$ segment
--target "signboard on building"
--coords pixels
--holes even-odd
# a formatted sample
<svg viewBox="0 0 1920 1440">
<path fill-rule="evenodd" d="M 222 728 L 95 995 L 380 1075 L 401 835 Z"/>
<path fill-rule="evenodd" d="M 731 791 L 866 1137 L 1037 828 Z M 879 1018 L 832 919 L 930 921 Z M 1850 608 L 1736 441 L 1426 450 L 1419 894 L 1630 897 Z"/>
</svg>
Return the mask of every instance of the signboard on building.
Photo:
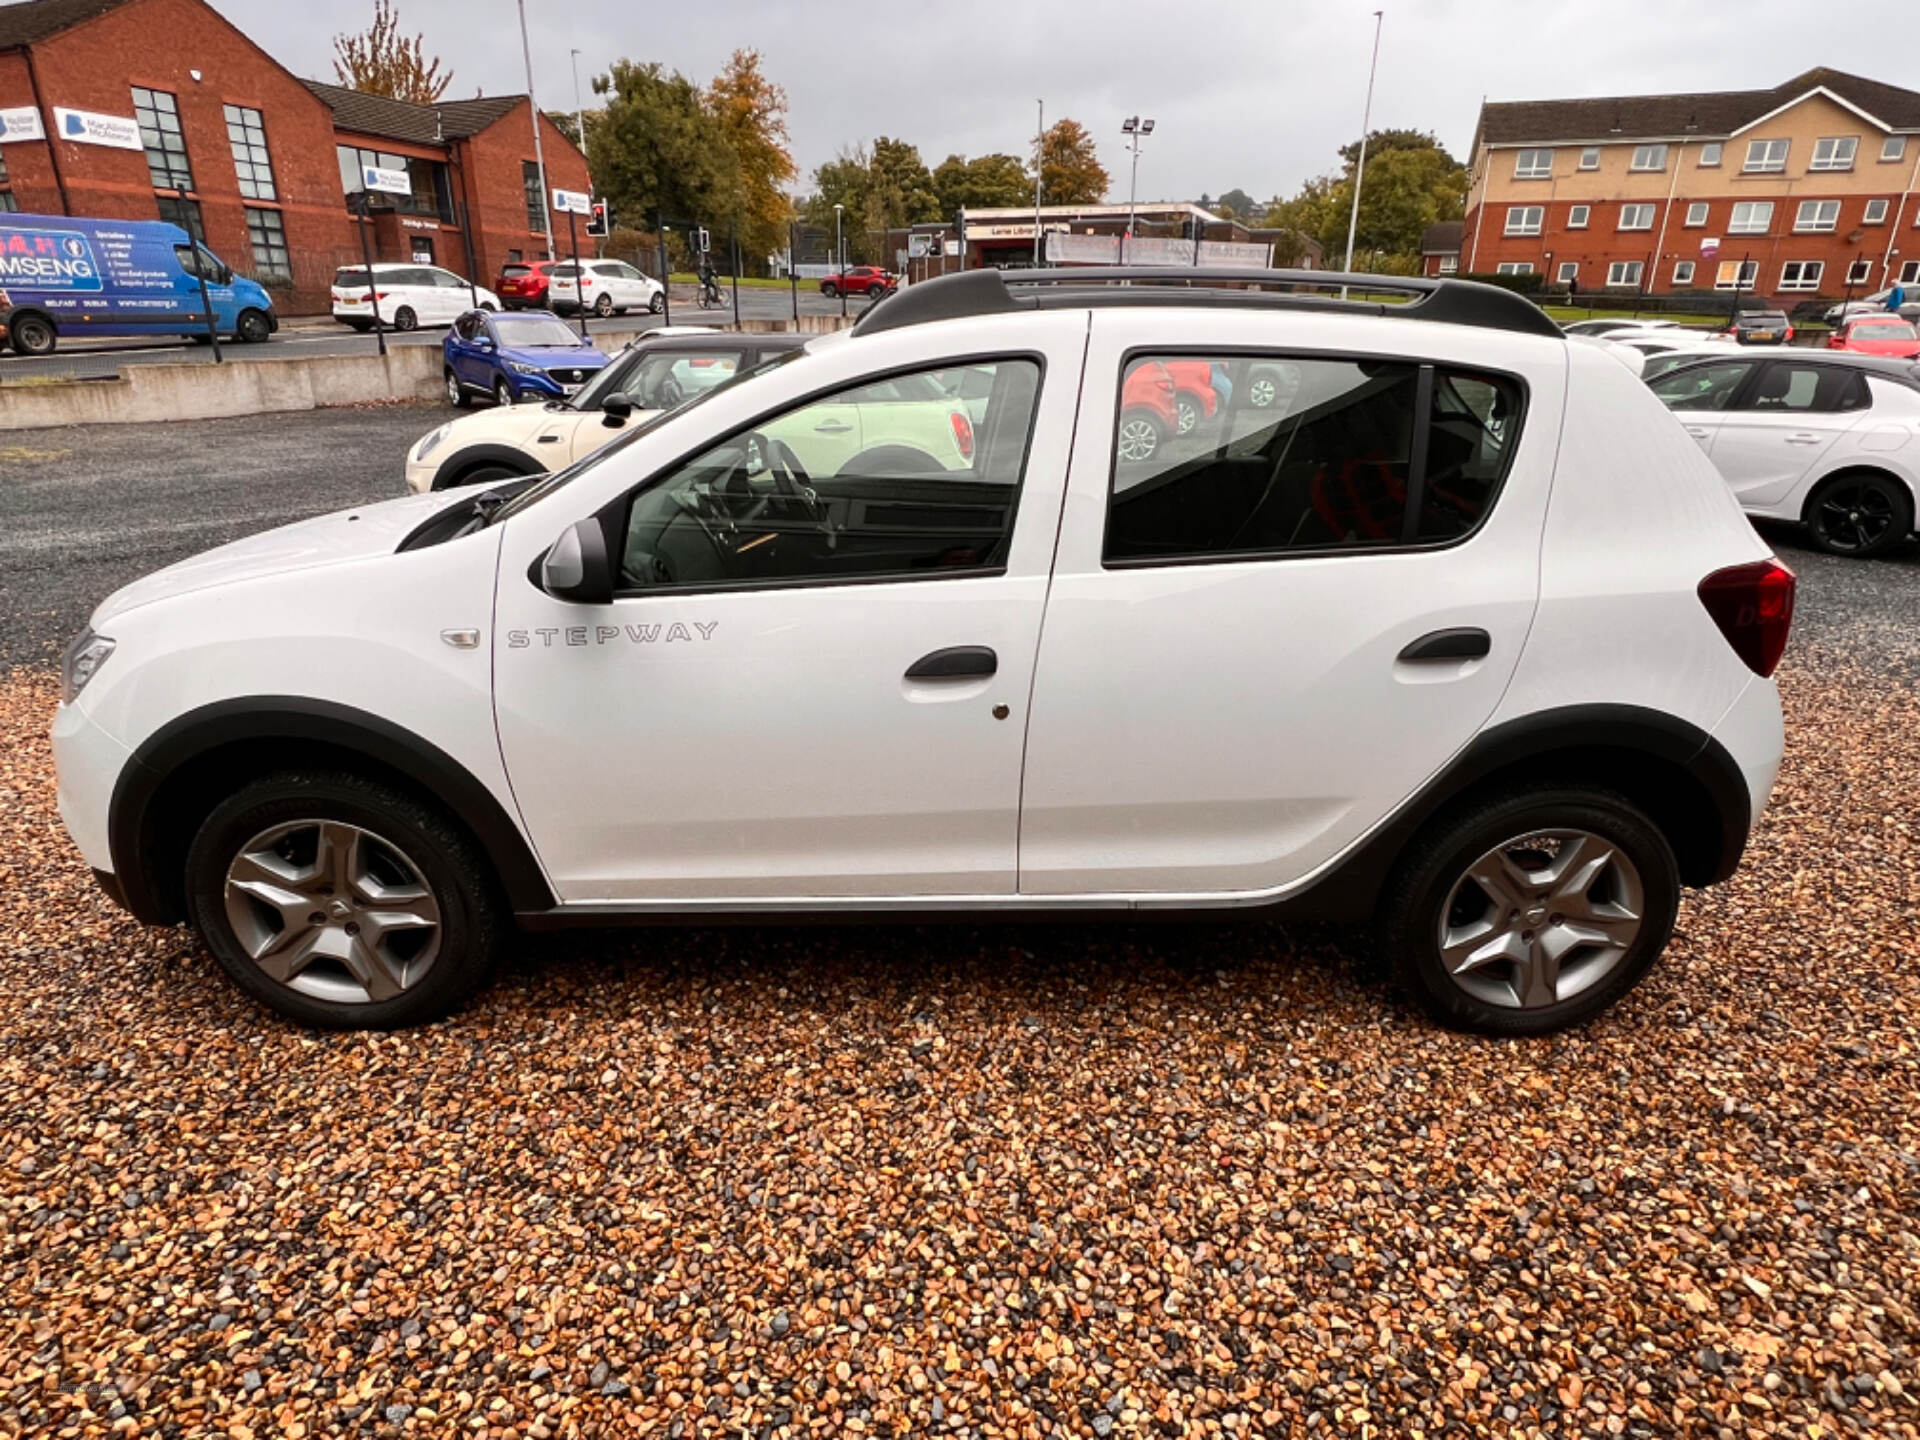
<svg viewBox="0 0 1920 1440">
<path fill-rule="evenodd" d="M 926 257 L 929 253 L 933 242 L 936 237 L 925 234 L 917 234 L 908 236 L 907 256 L 914 259 Z"/>
<path fill-rule="evenodd" d="M 40 113 L 36 107 L 25 107 L 0 109 L 0 144 L 20 141 L 39 140 L 44 138 L 44 129 Z"/>
<path fill-rule="evenodd" d="M 361 168 L 363 189 L 369 191 L 411 196 L 413 187 L 407 171 L 403 169 L 392 169 L 367 164 Z"/>
<path fill-rule="evenodd" d="M 56 135 L 73 143 L 90 144 L 135 151 L 145 150 L 137 121 L 133 118 L 54 107 L 53 112 Z"/>
<path fill-rule="evenodd" d="M 1703 237 L 1700 243 L 1700 253 L 1703 258 L 1711 260 L 1717 256 L 1720 246 L 1720 239 L 1716 237 Z"/>
<path fill-rule="evenodd" d="M 552 209 L 558 213 L 571 213 L 590 216 L 592 205 L 591 198 L 586 192 L 576 192 L 555 188 L 552 193 L 553 200 Z"/>
</svg>

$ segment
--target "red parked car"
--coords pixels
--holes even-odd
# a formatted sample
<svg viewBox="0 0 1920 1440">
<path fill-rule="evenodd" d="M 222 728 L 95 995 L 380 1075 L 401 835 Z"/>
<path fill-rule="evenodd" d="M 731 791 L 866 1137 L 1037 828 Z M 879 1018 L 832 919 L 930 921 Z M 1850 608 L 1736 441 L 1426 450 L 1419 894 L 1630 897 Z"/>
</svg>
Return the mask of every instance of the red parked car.
<svg viewBox="0 0 1920 1440">
<path fill-rule="evenodd" d="M 829 297 L 839 294 L 843 288 L 848 295 L 864 295 L 874 300 L 895 286 L 895 277 L 883 269 L 870 266 L 855 266 L 846 269 L 838 275 L 828 275 L 820 280 L 820 292 Z"/>
<path fill-rule="evenodd" d="M 548 309 L 549 272 L 559 261 L 535 261 L 531 262 L 510 262 L 504 265 L 493 288 L 506 310 Z"/>
<path fill-rule="evenodd" d="M 1894 313 L 1858 315 L 1848 318 L 1833 330 L 1827 339 L 1826 348 L 1858 353 L 1908 358 L 1920 356 L 1920 332 L 1913 323 Z"/>
<path fill-rule="evenodd" d="M 1169 372 L 1175 366 L 1154 361 L 1135 365 L 1129 370 L 1122 388 L 1120 419 L 1117 434 L 1118 459 L 1125 463 L 1142 463 L 1152 459 L 1179 429 L 1176 380 Z"/>
<path fill-rule="evenodd" d="M 1212 365 L 1205 361 L 1168 361 L 1164 365 L 1175 386 L 1176 428 L 1178 434 L 1188 434 L 1199 422 L 1212 419 L 1218 411 L 1219 398 L 1213 384 Z"/>
</svg>

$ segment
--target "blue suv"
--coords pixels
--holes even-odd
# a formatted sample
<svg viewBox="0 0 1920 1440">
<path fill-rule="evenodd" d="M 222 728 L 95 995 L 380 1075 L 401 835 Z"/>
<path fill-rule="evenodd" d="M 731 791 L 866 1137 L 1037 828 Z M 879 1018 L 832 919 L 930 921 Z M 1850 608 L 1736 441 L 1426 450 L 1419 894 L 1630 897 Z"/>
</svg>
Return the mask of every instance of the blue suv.
<svg viewBox="0 0 1920 1440">
<path fill-rule="evenodd" d="M 524 398 L 561 399 L 572 395 L 609 363 L 608 357 L 550 311 L 493 312 L 472 310 L 455 321 L 444 342 L 445 380 L 448 399 L 455 407 L 467 408 L 475 394 L 490 394 L 498 405 L 511 405 Z"/>
</svg>

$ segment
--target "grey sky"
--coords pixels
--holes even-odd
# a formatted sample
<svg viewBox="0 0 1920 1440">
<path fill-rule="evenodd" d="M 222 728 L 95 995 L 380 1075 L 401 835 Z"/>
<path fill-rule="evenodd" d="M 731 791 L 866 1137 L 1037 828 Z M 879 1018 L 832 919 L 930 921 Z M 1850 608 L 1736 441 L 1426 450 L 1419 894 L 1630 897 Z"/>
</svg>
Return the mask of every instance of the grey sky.
<svg viewBox="0 0 1920 1440">
<path fill-rule="evenodd" d="M 1118 125 L 1132 112 L 1158 120 L 1140 161 L 1140 198 L 1188 198 L 1241 186 L 1263 200 L 1335 165 L 1337 147 L 1358 134 L 1373 26 L 1370 0 L 951 0 L 920 4 L 797 3 L 793 0 L 570 0 L 529 4 L 537 91 L 548 109 L 573 105 L 569 48 L 581 49 L 581 86 L 616 57 L 659 61 L 705 83 L 739 45 L 760 49 L 767 72 L 788 90 L 793 148 L 804 177 L 842 146 L 883 133 L 913 141 L 931 166 L 950 153 L 1030 152 L 1037 96 L 1045 98 L 1049 121 L 1069 114 L 1090 128 L 1124 201 L 1127 157 Z M 1602 7 L 1549 0 L 1401 0 L 1387 5 L 1373 124 L 1434 130 L 1463 159 L 1480 101 L 1769 87 L 1819 63 L 1920 89 L 1912 0 L 1615 0 Z M 525 89 L 514 0 L 397 0 L 405 29 L 420 32 L 454 72 L 453 97 Z M 366 24 L 373 0 L 212 0 L 295 72 L 331 80 L 331 36 Z"/>
</svg>

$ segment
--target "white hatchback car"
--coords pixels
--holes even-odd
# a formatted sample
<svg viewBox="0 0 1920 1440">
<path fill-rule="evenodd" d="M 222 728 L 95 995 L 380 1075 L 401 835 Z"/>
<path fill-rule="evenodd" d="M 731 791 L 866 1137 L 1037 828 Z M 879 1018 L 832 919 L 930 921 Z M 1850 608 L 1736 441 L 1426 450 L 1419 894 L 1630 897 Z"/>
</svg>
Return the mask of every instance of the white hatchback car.
<svg viewBox="0 0 1920 1440">
<path fill-rule="evenodd" d="M 337 270 L 331 286 L 332 317 L 359 331 L 369 331 L 374 327 L 376 306 L 381 324 L 397 331 L 408 332 L 423 326 L 449 325 L 471 309 L 499 310 L 502 305 L 496 293 L 439 267 L 422 264 L 378 263 L 372 266 L 373 282 L 369 287 L 367 266 L 349 266 Z"/>
<path fill-rule="evenodd" d="M 657 313 L 664 309 L 665 297 L 661 283 L 621 260 L 566 261 L 549 269 L 548 305 L 559 313 L 575 313 L 583 307 L 602 317 L 637 310 Z"/>
<path fill-rule="evenodd" d="M 385 502 L 275 530 L 158 572 L 107 598 L 69 652 L 54 736 L 61 816 L 106 890 L 146 922 L 194 924 L 238 986 L 289 1017 L 321 1026 L 393 1026 L 444 1013 L 482 984 L 510 928 L 749 916 L 1302 915 L 1373 918 L 1402 982 L 1442 1022 L 1498 1033 L 1542 1032 L 1590 1017 L 1628 992 L 1665 947 L 1682 889 L 1728 876 L 1771 789 L 1784 740 L 1772 671 L 1786 639 L 1794 590 L 1697 448 L 1639 381 L 1597 348 L 1572 345 L 1524 298 L 1464 282 L 1276 271 L 971 272 L 931 281 L 546 479 Z M 889 440 L 813 469 L 786 437 L 835 426 L 857 396 L 965 369 L 988 377 L 965 465 L 950 467 Z M 1129 375 L 1175 356 L 1220 364 L 1233 389 L 1216 424 L 1124 461 L 1115 440 Z M 1286 365 L 1299 379 L 1283 402 L 1251 406 L 1246 379 L 1261 365 Z M 1399 306 L 1248 285 L 1408 290 Z"/>
<path fill-rule="evenodd" d="M 1782 348 L 1771 352 L 1725 351 L 1673 367 L 1647 382 L 1714 462 L 1748 515 L 1804 524 L 1814 544 L 1832 554 L 1861 557 L 1883 553 L 1913 534 L 1920 483 L 1920 362 L 1842 352 Z"/>
</svg>

